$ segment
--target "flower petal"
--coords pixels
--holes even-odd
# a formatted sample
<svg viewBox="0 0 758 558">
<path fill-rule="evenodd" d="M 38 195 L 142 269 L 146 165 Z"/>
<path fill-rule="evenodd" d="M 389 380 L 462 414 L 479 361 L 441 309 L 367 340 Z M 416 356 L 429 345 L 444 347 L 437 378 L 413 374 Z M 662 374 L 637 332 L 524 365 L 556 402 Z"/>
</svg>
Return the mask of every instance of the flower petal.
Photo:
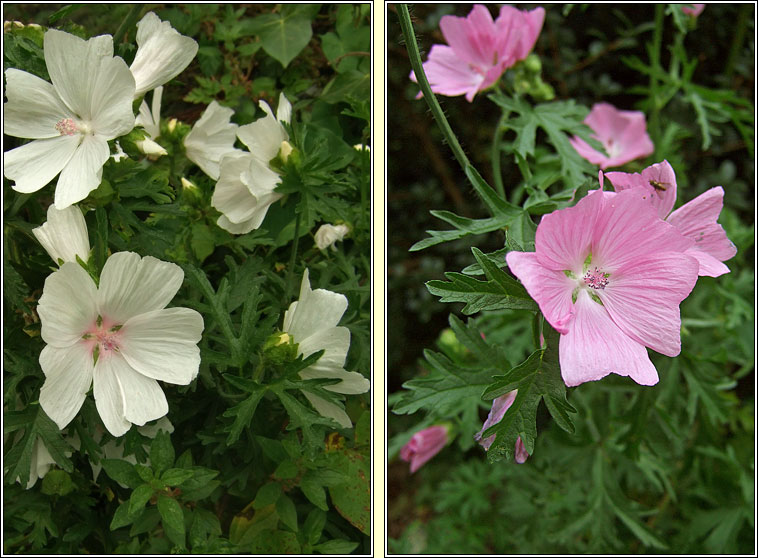
<svg viewBox="0 0 758 558">
<path fill-rule="evenodd" d="M 133 97 L 138 97 L 146 92 L 166 83 L 175 77 L 187 67 L 195 56 L 198 50 L 198 44 L 194 39 L 181 35 L 166 21 L 162 21 L 152 12 L 148 12 L 137 25 L 137 34 L 136 39 L 138 47 L 134 60 L 130 68 L 136 83 L 136 90 Z"/>
<path fill-rule="evenodd" d="M 277 121 L 282 122 L 289 124 L 291 121 L 292 105 L 286 97 L 283 92 L 280 92 L 277 109 L 276 117 Z"/>
<path fill-rule="evenodd" d="M 614 194 L 606 192 L 604 196 L 604 207 L 600 213 L 593 229 L 592 256 L 592 264 L 600 267 L 603 271 L 612 273 L 629 262 L 659 252 L 663 249 L 668 252 L 682 252 L 692 245 L 692 240 L 684 237 L 676 228 L 661 220 L 652 205 L 640 195 L 639 189 L 631 189 Z"/>
<path fill-rule="evenodd" d="M 237 136 L 248 148 L 250 153 L 266 164 L 278 154 L 282 142 L 289 139 L 287 132 L 275 117 L 270 107 L 265 101 L 261 100 L 259 105 L 266 115 L 266 116 L 251 123 L 239 127 L 237 131 Z"/>
<path fill-rule="evenodd" d="M 488 68 L 492 66 L 497 42 L 498 32 L 488 8 L 477 3 L 466 17 L 446 15 L 441 18 L 439 23 L 440 29 L 446 41 L 460 59 L 483 68 Z"/>
<path fill-rule="evenodd" d="M 135 118 L 132 107 L 134 95 L 134 79 L 125 62 L 120 58 L 103 58 L 92 81 L 93 88 L 90 109 L 90 124 L 97 134 L 108 140 L 127 134 L 134 128 Z"/>
<path fill-rule="evenodd" d="M 704 276 L 717 277 L 730 272 L 729 267 L 713 256 L 694 246 L 686 251 L 685 254 L 692 256 L 698 261 L 699 265 L 698 276 Z"/>
<path fill-rule="evenodd" d="M 305 391 L 301 390 L 303 394 L 319 414 L 325 417 L 333 419 L 344 428 L 349 428 L 352 426 L 352 422 L 346 412 L 341 407 L 318 396 Z"/>
<path fill-rule="evenodd" d="M 599 214 L 604 205 L 604 197 L 602 191 L 594 191 L 581 200 L 573 207 L 568 208 L 543 216 L 536 233 L 535 242 L 535 248 L 541 265 L 551 270 L 580 272 L 581 268 L 592 241 L 592 233 Z"/>
<path fill-rule="evenodd" d="M 121 437 L 131 428 L 131 423 L 125 419 L 125 395 L 116 369 L 127 364 L 117 355 L 106 358 L 99 359 L 95 366 L 93 377 L 93 392 L 97 410 L 107 430 L 115 437 Z"/>
<path fill-rule="evenodd" d="M 484 80 L 484 76 L 471 69 L 468 64 L 459 57 L 452 48 L 444 45 L 433 45 L 429 53 L 428 59 L 423 65 L 424 71 L 432 89 L 435 93 L 448 96 L 466 95 L 466 99 L 471 102 L 478 91 Z M 411 72 L 411 80 L 416 81 L 415 73 Z"/>
<path fill-rule="evenodd" d="M 323 289 L 311 290 L 308 270 L 306 269 L 302 280 L 299 301 L 291 304 L 284 317 L 283 330 L 290 334 L 298 342 L 311 336 L 326 328 L 335 327 L 339 322 L 347 308 L 348 302 L 344 295 Z"/>
<path fill-rule="evenodd" d="M 579 290 L 575 306 L 576 314 L 568 333 L 561 336 L 559 344 L 559 357 L 562 377 L 567 386 L 572 387 L 588 381 L 598 380 L 611 373 L 628 376 L 641 385 L 655 385 L 658 380 L 657 371 L 649 359 L 645 347 L 630 338 L 620 330 L 611 319 L 604 307 L 592 300 L 586 290 Z"/>
<path fill-rule="evenodd" d="M 183 282 L 184 274 L 180 267 L 175 264 L 159 260 L 150 256 L 141 257 L 134 252 L 117 252 L 109 257 L 104 266 L 97 295 L 98 305 L 103 316 L 117 324 L 124 324 L 128 319 L 143 313 L 164 308 L 173 298 Z"/>
<path fill-rule="evenodd" d="M 225 156 L 221 162 L 219 178 L 213 193 L 211 201 L 212 206 L 220 211 L 230 222 L 237 223 L 248 221 L 253 217 L 257 208 L 257 200 L 241 177 L 245 173 L 250 174 L 251 167 L 257 170 L 262 168 L 270 173 L 276 174 L 264 167 L 252 154 L 242 154 Z M 278 182 L 278 174 L 275 178 Z"/>
<path fill-rule="evenodd" d="M 96 135 L 86 135 L 83 140 L 61 172 L 55 191 L 55 206 L 59 209 L 63 209 L 86 198 L 88 194 L 100 185 L 102 174 L 102 168 L 110 155 L 108 144 L 104 138 Z"/>
<path fill-rule="evenodd" d="M 661 219 L 665 219 L 675 204 L 677 192 L 677 187 L 675 174 L 670 164 L 664 160 L 645 169 L 640 173 L 609 172 L 605 175 L 612 183 L 616 192 L 634 188 L 642 188 L 639 193 L 656 208 Z"/>
<path fill-rule="evenodd" d="M 161 388 L 156 380 L 142 375 L 129 366 L 126 360 L 117 355 L 111 355 L 110 358 L 113 372 L 117 375 L 124 397 L 124 418 L 131 423 L 141 426 L 148 422 L 164 416 L 168 413 L 168 404 Z"/>
<path fill-rule="evenodd" d="M 113 59 L 113 45 L 111 36 L 105 35 L 92 38 L 86 41 L 71 34 L 52 29 L 45 32 L 43 48 L 46 64 L 51 80 L 61 99 L 78 117 L 87 121 L 92 119 L 92 101 L 96 94 L 96 87 L 102 59 Z"/>
<path fill-rule="evenodd" d="M 220 172 L 220 163 L 226 154 L 242 154 L 243 152 L 233 147 L 237 136 L 237 125 L 229 122 L 234 110 L 219 105 L 216 101 L 212 101 L 184 139 L 184 144 L 187 157 L 212 178 L 218 181 Z"/>
<path fill-rule="evenodd" d="M 69 207 L 64 210 L 57 210 L 54 205 L 50 205 L 47 212 L 47 222 L 31 231 L 56 264 L 60 258 L 65 262 L 76 262 L 77 255 L 84 263 L 88 260 L 90 248 L 86 223 L 81 210 L 77 207 Z"/>
<path fill-rule="evenodd" d="M 4 105 L 3 133 L 17 137 L 38 139 L 59 137 L 61 133 L 54 127 L 60 120 L 74 116 L 59 97 L 53 85 L 32 74 L 12 68 L 5 71 L 6 85 L 5 94 L 8 100 Z"/>
<path fill-rule="evenodd" d="M 547 321 L 560 333 L 566 333 L 573 316 L 572 293 L 576 286 L 576 281 L 569 278 L 563 272 L 548 269 L 541 264 L 536 253 L 530 252 L 514 252 L 507 253 L 506 258 L 509 268 L 519 278 L 529 294 L 538 304 Z"/>
<path fill-rule="evenodd" d="M 200 362 L 200 354 L 197 345 L 201 338 L 204 325 L 202 316 L 196 311 L 186 308 L 168 308 L 138 315 L 129 319 L 122 327 L 120 348 L 122 356 L 134 370 L 147 377 L 174 384 L 187 385 L 197 376 Z"/>
<path fill-rule="evenodd" d="M 39 190 L 56 177 L 72 158 L 78 147 L 81 138 L 65 135 L 52 138 L 36 140 L 4 153 L 3 170 L 5 177 L 16 182 L 12 189 L 24 193 L 31 193 Z"/>
<path fill-rule="evenodd" d="M 61 429 L 65 428 L 78 413 L 91 386 L 93 375 L 93 358 L 89 347 L 84 343 L 79 342 L 65 348 L 54 347 L 50 345 L 45 346 L 40 354 L 39 361 L 46 378 L 40 392 L 39 401 L 42 408 L 45 412 Z"/>
<path fill-rule="evenodd" d="M 42 295 L 39 300 L 37 311 L 41 321 L 41 337 L 47 344 L 61 348 L 68 347 L 81 340 L 83 334 L 94 324 L 98 314 L 96 305 L 97 291 L 93 279 L 76 263 L 63 263 L 60 269 L 46 278 Z"/>
<path fill-rule="evenodd" d="M 721 185 L 710 189 L 673 212 L 666 221 L 676 227 L 683 235 L 694 240 L 694 249 L 705 253 L 720 261 L 724 261 L 733 257 L 737 251 L 735 246 L 727 237 L 725 232 L 717 220 L 723 207 L 723 198 L 724 192 Z M 710 275 L 710 273 L 701 273 L 701 275 Z"/>
<path fill-rule="evenodd" d="M 618 327 L 634 340 L 658 352 L 672 357 L 678 355 L 681 349 L 680 334 L 681 326 L 679 304 L 689 295 L 697 280 L 699 264 L 696 260 L 685 253 L 655 253 L 628 263 L 610 276 L 608 286 L 596 292 L 608 313 Z"/>
</svg>

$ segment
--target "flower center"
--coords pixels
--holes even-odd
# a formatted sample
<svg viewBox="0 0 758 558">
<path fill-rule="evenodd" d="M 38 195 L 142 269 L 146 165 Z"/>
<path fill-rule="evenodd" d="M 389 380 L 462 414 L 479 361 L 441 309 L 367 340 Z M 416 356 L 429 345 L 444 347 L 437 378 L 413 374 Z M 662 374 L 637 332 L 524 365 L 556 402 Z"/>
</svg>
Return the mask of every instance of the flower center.
<svg viewBox="0 0 758 558">
<path fill-rule="evenodd" d="M 621 146 L 617 143 L 611 138 L 609 138 L 604 146 L 608 154 L 609 158 L 614 158 L 618 156 L 621 151 Z"/>
<path fill-rule="evenodd" d="M 583 278 L 584 284 L 589 287 L 596 290 L 603 290 L 608 284 L 608 280 L 609 274 L 601 271 L 596 267 L 592 270 L 587 270 Z"/>
<path fill-rule="evenodd" d="M 55 129 L 62 135 L 74 136 L 79 130 L 74 120 L 70 118 L 62 119 L 55 124 Z"/>
<path fill-rule="evenodd" d="M 122 325 L 116 325 L 111 322 L 104 321 L 102 317 L 98 316 L 96 322 L 85 333 L 81 338 L 90 343 L 93 356 L 95 362 L 104 356 L 120 350 L 121 336 L 120 332 Z"/>
</svg>

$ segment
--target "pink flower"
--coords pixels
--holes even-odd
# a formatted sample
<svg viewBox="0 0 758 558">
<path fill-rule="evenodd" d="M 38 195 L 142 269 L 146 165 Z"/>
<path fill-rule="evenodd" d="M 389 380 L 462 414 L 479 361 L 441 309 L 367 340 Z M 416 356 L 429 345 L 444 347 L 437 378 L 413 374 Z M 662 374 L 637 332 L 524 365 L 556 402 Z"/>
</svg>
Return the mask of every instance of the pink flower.
<svg viewBox="0 0 758 558">
<path fill-rule="evenodd" d="M 671 357 L 680 353 L 680 323 L 679 305 L 695 285 L 699 266 L 697 260 L 685 252 L 694 243 L 670 224 L 662 221 L 637 188 L 617 193 L 594 191 L 578 202 L 576 206 L 556 211 L 543 217 L 537 229 L 535 242 L 536 252 L 509 252 L 506 257 L 508 265 L 538 304 L 547 321 L 560 333 L 559 356 L 562 375 L 567 386 L 575 386 L 587 381 L 599 380 L 611 372 L 631 378 L 642 385 L 654 385 L 658 380 L 658 374 L 648 357 L 645 346 Z"/>
<path fill-rule="evenodd" d="M 448 45 L 433 45 L 423 69 L 434 93 L 450 96 L 465 95 L 470 103 L 477 93 L 493 85 L 507 69 L 526 57 L 534 46 L 543 24 L 545 13 L 543 7 L 527 12 L 520 11 L 511 6 L 502 6 L 498 18 L 494 22 L 487 7 L 477 3 L 467 17 L 443 16 L 440 21 L 440 28 Z M 416 81 L 415 74 L 411 72 L 411 80 Z"/>
<path fill-rule="evenodd" d="M 705 4 L 692 4 L 692 8 L 686 5 L 682 7 L 682 11 L 686 14 L 695 17 L 699 16 L 705 8 Z"/>
<path fill-rule="evenodd" d="M 495 439 L 495 434 L 483 439 L 482 438 L 485 431 L 492 426 L 500 422 L 508 409 L 513 403 L 517 394 L 517 390 L 514 390 L 493 400 L 492 407 L 482 428 L 475 436 L 475 440 L 487 451 Z M 515 461 L 520 464 L 524 463 L 529 456 L 519 436 L 515 445 Z"/>
<path fill-rule="evenodd" d="M 638 187 L 643 199 L 648 200 L 657 210 L 660 218 L 675 226 L 681 233 L 695 242 L 686 252 L 697 259 L 699 263 L 699 275 L 716 277 L 729 272 L 729 268 L 722 262 L 733 257 L 737 251 L 733 243 L 728 239 L 724 230 L 717 222 L 722 208 L 724 191 L 721 186 L 714 187 L 672 212 L 677 193 L 676 177 L 673 168 L 666 160 L 644 169 L 641 173 L 608 172 L 606 176 L 612 183 L 617 192 Z"/>
<path fill-rule="evenodd" d="M 608 154 L 608 157 L 592 148 L 588 143 L 576 136 L 570 139 L 572 145 L 580 155 L 591 163 L 598 165 L 604 170 L 609 167 L 615 167 L 636 159 L 645 157 L 653 153 L 654 146 L 646 130 L 646 123 L 644 113 L 637 111 L 629 111 L 619 110 L 607 103 L 596 103 L 584 121 L 594 132 L 593 137 L 601 143 Z"/>
<path fill-rule="evenodd" d="M 409 441 L 403 447 L 400 452 L 400 456 L 402 460 L 411 463 L 410 472 L 414 473 L 423 465 L 438 453 L 448 443 L 448 427 L 444 425 L 434 425 L 415 433 Z"/>
</svg>

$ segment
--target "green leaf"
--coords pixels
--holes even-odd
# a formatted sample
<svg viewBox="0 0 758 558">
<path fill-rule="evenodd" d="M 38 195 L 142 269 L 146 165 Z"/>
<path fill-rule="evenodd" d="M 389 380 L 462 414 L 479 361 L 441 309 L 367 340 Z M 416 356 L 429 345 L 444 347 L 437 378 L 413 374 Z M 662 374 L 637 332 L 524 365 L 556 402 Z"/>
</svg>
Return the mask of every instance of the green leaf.
<svg viewBox="0 0 758 558">
<path fill-rule="evenodd" d="M 148 484 L 142 484 L 133 490 L 129 500 L 128 515 L 133 517 L 143 509 L 154 493 L 153 488 Z"/>
<path fill-rule="evenodd" d="M 150 462 L 155 475 L 159 475 L 164 471 L 168 469 L 173 465 L 175 457 L 175 452 L 168 433 L 164 431 L 159 431 L 156 435 L 151 444 L 150 451 Z"/>
<path fill-rule="evenodd" d="M 165 471 L 161 476 L 161 481 L 168 486 L 180 486 L 184 482 L 194 476 L 194 471 L 184 469 L 172 468 Z"/>
<path fill-rule="evenodd" d="M 189 532 L 189 544 L 191 548 L 201 545 L 208 539 L 208 535 L 215 536 L 219 536 L 223 533 L 218 517 L 212 512 L 203 508 L 197 507 L 193 512 L 192 521 Z"/>
<path fill-rule="evenodd" d="M 320 540 L 322 532 L 326 523 L 326 513 L 320 509 L 312 509 L 309 513 L 302 528 L 301 532 L 309 544 L 314 545 Z"/>
<path fill-rule="evenodd" d="M 308 500 L 321 510 L 326 511 L 329 509 L 326 501 L 326 493 L 322 484 L 313 477 L 311 470 L 302 477 L 299 487 Z"/>
<path fill-rule="evenodd" d="M 280 479 L 291 479 L 296 477 L 299 472 L 299 469 L 297 465 L 294 461 L 288 459 L 283 461 L 278 465 L 273 474 L 275 478 Z"/>
<path fill-rule="evenodd" d="M 257 510 L 276 503 L 282 493 L 281 485 L 276 482 L 270 482 L 259 488 L 252 506 Z"/>
<path fill-rule="evenodd" d="M 296 554 L 300 553 L 300 545 L 295 533 L 277 530 L 268 530 L 262 532 L 260 536 L 254 539 L 249 549 L 251 553 L 256 554 L 270 555 L 279 554 Z"/>
<path fill-rule="evenodd" d="M 490 427 L 482 434 L 485 438 L 495 434 L 496 438 L 488 450 L 489 461 L 496 461 L 502 458 L 513 459 L 516 441 L 520 436 L 527 452 L 532 454 L 536 435 L 536 413 L 540 400 L 544 398 L 549 411 L 561 428 L 570 432 L 575 430 L 568 413 L 577 412 L 565 399 L 565 385 L 561 377 L 558 353 L 559 334 L 545 322 L 543 329 L 546 347 L 535 351 L 522 363 L 513 368 L 503 375 L 494 377 L 494 381 L 483 391 L 483 398 L 490 399 L 501 396 L 513 390 L 518 389 L 516 398 L 499 423 Z"/>
<path fill-rule="evenodd" d="M 107 475 L 117 482 L 133 489 L 142 484 L 142 480 L 136 470 L 134 465 L 126 461 L 114 459 L 102 459 L 101 464 Z"/>
<path fill-rule="evenodd" d="M 275 507 L 281 522 L 294 532 L 298 531 L 297 511 L 293 502 L 289 497 L 283 494 L 276 502 Z"/>
<path fill-rule="evenodd" d="M 250 396 L 237 405 L 227 410 L 223 414 L 224 417 L 234 417 L 234 421 L 231 426 L 225 427 L 224 431 L 230 431 L 226 441 L 226 445 L 231 446 L 238 440 L 243 429 L 249 426 L 255 413 L 258 404 L 266 390 L 265 386 L 255 383 L 245 383 L 245 385 L 254 389 Z M 229 375 L 223 375 L 233 384 L 235 382 L 229 379 L 234 377 Z"/>
<path fill-rule="evenodd" d="M 110 525 L 110 530 L 112 531 L 130 524 L 133 522 L 135 518 L 130 516 L 128 512 L 129 508 L 129 501 L 124 501 L 117 508 Z"/>
<path fill-rule="evenodd" d="M 286 14 L 284 10 L 280 13 L 265 14 L 255 18 L 263 48 L 267 53 L 282 64 L 286 68 L 289 64 L 309 42 L 312 35 L 311 20 L 299 11 L 290 11 Z"/>
<path fill-rule="evenodd" d="M 336 539 L 314 546 L 313 550 L 321 554 L 330 555 L 334 554 L 339 555 L 349 554 L 359 546 L 359 542 L 354 542 L 342 539 Z"/>
<path fill-rule="evenodd" d="M 371 485 L 370 462 L 363 454 L 351 449 L 344 449 L 328 454 L 331 462 L 336 469 L 346 472 L 346 477 L 345 481 L 337 485 L 329 487 L 329 492 L 335 509 L 354 526 L 366 535 L 370 535 L 370 505 Z"/>
<path fill-rule="evenodd" d="M 184 514 L 181 506 L 177 501 L 163 494 L 158 494 L 157 505 L 161 518 L 165 534 L 174 544 L 182 548 L 185 548 L 185 531 Z"/>
<path fill-rule="evenodd" d="M 537 311 L 538 307 L 520 283 L 501 270 L 486 256 L 476 248 L 471 248 L 479 265 L 484 271 L 487 281 L 480 281 L 462 274 L 450 272 L 445 274 L 449 281 L 430 281 L 426 283 L 427 289 L 433 294 L 441 297 L 440 302 L 462 302 L 467 303 L 462 312 L 468 315 L 484 310 L 509 309 L 524 309 Z"/>
</svg>

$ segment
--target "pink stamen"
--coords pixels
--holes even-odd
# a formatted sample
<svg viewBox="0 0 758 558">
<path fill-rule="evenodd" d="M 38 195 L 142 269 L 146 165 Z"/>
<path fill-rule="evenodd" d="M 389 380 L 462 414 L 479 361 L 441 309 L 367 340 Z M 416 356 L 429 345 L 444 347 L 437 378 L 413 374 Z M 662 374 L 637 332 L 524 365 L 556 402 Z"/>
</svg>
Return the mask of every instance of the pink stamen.
<svg viewBox="0 0 758 558">
<path fill-rule="evenodd" d="M 600 290 L 604 289 L 608 285 L 608 281 L 607 274 L 600 272 L 596 266 L 593 270 L 588 270 L 583 278 L 586 285 L 593 289 Z"/>
<path fill-rule="evenodd" d="M 60 120 L 56 123 L 55 128 L 62 135 L 74 136 L 79 130 L 77 126 L 73 119 L 69 118 Z"/>
</svg>

